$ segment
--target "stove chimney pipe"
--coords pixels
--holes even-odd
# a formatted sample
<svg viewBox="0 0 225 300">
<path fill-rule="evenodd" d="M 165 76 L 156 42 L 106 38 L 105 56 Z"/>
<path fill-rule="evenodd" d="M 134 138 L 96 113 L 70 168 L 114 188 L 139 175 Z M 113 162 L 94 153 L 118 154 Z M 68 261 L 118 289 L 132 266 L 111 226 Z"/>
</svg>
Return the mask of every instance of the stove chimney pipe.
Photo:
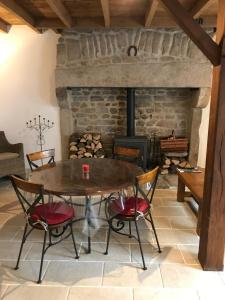
<svg viewBox="0 0 225 300">
<path fill-rule="evenodd" d="M 128 137 L 135 136 L 135 88 L 127 88 L 127 135 Z"/>
</svg>

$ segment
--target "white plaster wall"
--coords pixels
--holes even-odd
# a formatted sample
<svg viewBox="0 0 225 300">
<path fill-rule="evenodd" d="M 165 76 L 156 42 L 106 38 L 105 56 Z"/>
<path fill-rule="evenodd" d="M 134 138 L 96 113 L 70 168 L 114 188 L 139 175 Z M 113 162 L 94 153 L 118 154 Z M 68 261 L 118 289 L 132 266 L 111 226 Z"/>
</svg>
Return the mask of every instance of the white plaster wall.
<svg viewBox="0 0 225 300">
<path fill-rule="evenodd" d="M 39 146 L 36 143 L 36 133 L 26 128 L 26 121 L 38 116 L 39 114 L 55 122 L 55 127 L 51 129 L 45 134 L 46 140 L 45 148 L 56 148 L 56 160 L 61 160 L 61 154 L 60 128 L 59 117 L 59 110 L 55 94 L 55 81 L 54 77 L 56 62 L 56 45 L 59 37 L 52 31 L 48 31 L 43 34 L 38 34 L 27 27 L 23 26 L 13 26 L 9 34 L 0 33 L 0 130 L 4 130 L 8 139 L 11 143 L 23 142 L 24 146 L 24 152 L 27 153 L 39 150 Z"/>
<path fill-rule="evenodd" d="M 210 102 L 207 107 L 204 110 L 203 108 L 202 116 L 202 120 L 199 131 L 200 139 L 199 147 L 198 166 L 205 168 L 206 156 L 207 149 L 208 131 L 209 120 L 210 108 Z"/>
</svg>

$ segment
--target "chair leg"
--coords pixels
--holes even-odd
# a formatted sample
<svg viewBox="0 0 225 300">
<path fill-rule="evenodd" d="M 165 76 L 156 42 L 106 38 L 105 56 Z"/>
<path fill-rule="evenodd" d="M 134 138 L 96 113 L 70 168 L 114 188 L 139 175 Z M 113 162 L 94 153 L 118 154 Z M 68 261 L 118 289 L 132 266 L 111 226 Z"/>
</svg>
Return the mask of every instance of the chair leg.
<svg viewBox="0 0 225 300">
<path fill-rule="evenodd" d="M 152 227 L 156 240 L 158 248 L 158 252 L 161 253 L 162 252 L 160 247 L 159 242 L 156 231 L 154 224 L 153 219 L 150 212 L 148 213 L 150 218 Z"/>
<path fill-rule="evenodd" d="M 129 219 L 129 238 L 132 238 L 131 223 L 131 221 Z"/>
<path fill-rule="evenodd" d="M 73 243 L 76 256 L 75 257 L 77 260 L 79 257 L 78 252 L 76 246 L 75 239 L 73 231 L 72 223 L 68 226 L 70 226 L 72 239 Z"/>
<path fill-rule="evenodd" d="M 144 258 L 143 251 L 140 238 L 138 227 L 136 219 L 133 221 L 135 221 L 135 225 L 138 239 L 140 250 L 142 258 L 143 266 L 143 270 L 147 270 L 147 267 L 146 267 Z"/>
<path fill-rule="evenodd" d="M 109 226 L 107 236 L 107 241 L 106 250 L 104 254 L 107 255 L 108 255 L 109 241 L 110 241 L 111 229 L 110 224 Z"/>
<path fill-rule="evenodd" d="M 42 251 L 41 262 L 40 266 L 39 277 L 37 282 L 39 285 L 42 281 L 42 271 L 44 256 L 45 252 L 45 248 L 47 235 L 47 231 L 45 231 L 43 244 Z"/>
<path fill-rule="evenodd" d="M 28 226 L 28 223 L 26 223 L 24 230 L 24 231 L 21 244 L 18 257 L 17 262 L 15 269 L 16 270 L 20 269 L 19 268 L 19 264 L 23 248 L 23 246 L 26 240 L 26 234 Z"/>
</svg>

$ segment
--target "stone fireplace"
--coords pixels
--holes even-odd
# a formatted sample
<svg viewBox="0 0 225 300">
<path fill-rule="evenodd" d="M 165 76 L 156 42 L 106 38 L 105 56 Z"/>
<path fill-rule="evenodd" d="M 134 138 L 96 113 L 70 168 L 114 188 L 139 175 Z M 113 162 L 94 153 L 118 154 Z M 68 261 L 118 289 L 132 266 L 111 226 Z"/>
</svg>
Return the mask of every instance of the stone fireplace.
<svg viewBox="0 0 225 300">
<path fill-rule="evenodd" d="M 136 135 L 151 137 L 155 134 L 159 136 L 168 136 L 174 129 L 177 136 L 183 135 L 189 137 L 190 147 L 189 159 L 191 163 L 196 164 L 198 158 L 199 136 L 199 129 L 202 117 L 202 110 L 208 103 L 210 98 L 211 74 L 210 64 L 196 47 L 183 32 L 177 30 L 155 29 L 117 29 L 111 30 L 76 31 L 72 30 L 65 31 L 59 40 L 57 57 L 56 82 L 58 103 L 60 107 L 61 119 L 62 152 L 64 159 L 68 157 L 67 147 L 70 135 L 75 132 L 79 134 L 87 132 L 101 132 L 106 152 L 110 155 L 114 137 L 118 135 L 126 135 L 126 87 L 136 87 L 135 121 Z M 137 47 L 137 56 L 128 56 L 127 51 L 132 44 Z"/>
</svg>

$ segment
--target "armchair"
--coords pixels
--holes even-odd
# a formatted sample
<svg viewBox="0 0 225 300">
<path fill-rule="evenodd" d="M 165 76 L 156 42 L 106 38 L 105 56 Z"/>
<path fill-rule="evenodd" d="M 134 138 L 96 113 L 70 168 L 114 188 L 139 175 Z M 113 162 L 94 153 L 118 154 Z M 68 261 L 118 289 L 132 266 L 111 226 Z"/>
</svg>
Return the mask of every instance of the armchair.
<svg viewBox="0 0 225 300">
<path fill-rule="evenodd" d="M 4 131 L 0 131 L 0 178 L 6 176 L 13 175 L 17 175 L 24 178 L 25 176 L 25 167 L 24 160 L 23 143 L 11 144 L 7 141 Z"/>
</svg>

